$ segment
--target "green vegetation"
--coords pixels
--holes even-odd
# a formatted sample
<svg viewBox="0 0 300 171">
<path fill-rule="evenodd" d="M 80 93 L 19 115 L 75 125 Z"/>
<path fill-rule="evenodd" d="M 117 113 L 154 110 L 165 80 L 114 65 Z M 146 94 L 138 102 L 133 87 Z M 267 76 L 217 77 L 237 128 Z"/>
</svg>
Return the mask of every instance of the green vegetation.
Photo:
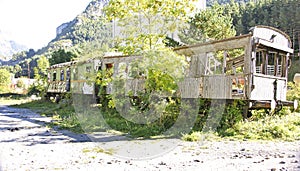
<svg viewBox="0 0 300 171">
<path fill-rule="evenodd" d="M 67 51 L 64 49 L 60 49 L 58 50 L 53 52 L 49 61 L 50 63 L 50 65 L 52 65 L 60 63 L 68 62 L 75 58 L 76 56 L 76 55 L 69 51 Z"/>
<path fill-rule="evenodd" d="M 48 60 L 45 56 L 41 56 L 37 61 L 37 67 L 34 68 L 34 79 L 36 80 L 28 89 L 28 95 L 37 95 L 44 98 L 48 84 L 47 69 L 50 65 Z"/>
<path fill-rule="evenodd" d="M 182 34 L 179 34 L 181 41 L 182 41 L 187 44 L 192 44 L 205 42 L 209 40 L 219 40 L 235 36 L 236 32 L 234 28 L 232 20 L 233 20 L 231 16 L 225 12 L 225 6 L 220 5 L 216 3 L 212 6 L 213 7 L 208 8 L 204 11 L 202 11 L 194 15 L 189 21 L 189 28 L 187 29 L 182 30 Z"/>
<path fill-rule="evenodd" d="M 107 154 L 112 155 L 114 150 L 112 149 L 110 149 L 106 150 L 100 147 L 96 147 L 92 148 L 85 148 L 81 151 L 84 153 L 103 153 Z"/>
<path fill-rule="evenodd" d="M 177 118 L 175 113 L 178 113 L 179 108 L 175 104 L 167 109 L 163 118 L 149 124 L 137 124 L 126 119 L 114 109 L 109 108 L 103 103 L 99 105 L 86 105 L 87 99 L 82 99 L 79 102 L 76 96 L 77 102 L 72 105 L 70 100 L 63 100 L 58 104 L 47 101 L 35 101 L 15 106 L 16 107 L 29 108 L 38 112 L 45 116 L 49 116 L 53 117 L 55 121 L 48 126 L 56 126 L 62 129 L 67 129 L 77 133 L 88 133 L 98 131 L 104 131 L 115 130 L 132 137 L 136 137 L 151 138 L 149 137 L 160 135 L 166 131 L 173 125 Z M 199 115 L 193 129 L 190 134 L 184 134 L 183 139 L 188 141 L 211 140 L 218 140 L 222 137 L 234 139 L 270 140 L 278 139 L 290 141 L 299 140 L 300 134 L 300 113 L 291 113 L 289 109 L 286 108 L 278 114 L 274 115 L 268 115 L 263 111 L 253 111 L 253 116 L 246 121 L 241 120 L 241 110 L 238 110 L 236 104 L 233 104 L 224 111 L 214 108 L 208 109 Z M 221 120 L 209 121 L 210 123 L 220 125 L 214 130 L 206 129 L 207 125 L 207 114 L 208 110 L 219 110 L 219 112 L 224 112 Z"/>
<path fill-rule="evenodd" d="M 0 104 L 3 105 L 12 105 L 23 104 L 31 101 L 31 99 L 27 97 L 28 96 L 22 94 L 8 93 L 3 93 L 5 94 L 0 94 Z"/>
<path fill-rule="evenodd" d="M 222 132 L 206 132 L 196 131 L 189 134 L 185 134 L 182 139 L 188 141 L 213 140 L 217 140 L 221 137 L 226 138 L 244 140 L 244 139 L 257 140 L 280 140 L 289 141 L 300 140 L 300 113 L 292 113 L 288 112 L 281 116 L 275 115 L 267 115 L 262 111 L 255 111 L 255 113 L 259 113 L 264 116 L 256 119 L 250 118 L 251 121 L 240 121 L 235 124 L 231 127 Z"/>
<path fill-rule="evenodd" d="M 140 124 L 132 122 L 126 118 L 114 108 L 109 108 L 110 96 L 100 99 L 100 101 L 96 106 L 95 102 L 88 97 L 80 96 L 72 97 L 77 100 L 72 102 L 72 98 L 66 98 L 62 100 L 58 104 L 53 102 L 44 100 L 32 101 L 23 96 L 16 96 L 12 95 L 0 99 L 1 103 L 9 100 L 24 102 L 13 107 L 28 108 L 34 110 L 44 116 L 48 116 L 53 117 L 54 121 L 48 125 L 52 127 L 57 127 L 61 129 L 67 129 L 77 133 L 89 133 L 97 131 L 107 131 L 114 130 L 131 137 L 137 137 L 148 138 L 162 134 L 170 128 L 178 118 L 180 110 L 180 101 L 177 100 L 167 106 L 161 115 L 161 118 L 153 122 L 144 124 Z M 279 113 L 273 114 L 268 114 L 263 110 L 258 110 L 252 111 L 252 116 L 245 121 L 242 118 L 242 111 L 243 103 L 237 100 L 231 104 L 224 107 L 224 103 L 215 103 L 214 108 L 210 108 L 211 102 L 204 100 L 199 100 L 200 108 L 198 116 L 193 128 L 190 132 L 183 133 L 183 139 L 187 141 L 214 140 L 221 140 L 219 138 L 261 140 L 277 140 L 292 141 L 300 139 L 300 113 L 292 113 L 290 109 L 286 107 L 282 109 Z M 300 96 L 288 96 L 288 98 L 294 98 L 299 99 Z M 294 91 L 300 87 L 295 86 L 289 91 Z M 189 112 L 195 112 L 193 108 Z M 211 127 L 216 125 L 215 130 Z"/>
<path fill-rule="evenodd" d="M 70 104 L 66 103 L 62 103 L 58 104 L 51 101 L 39 100 L 35 100 L 37 101 L 32 101 L 25 103 L 21 104 L 13 105 L 13 107 L 23 108 L 27 108 L 37 112 L 43 116 L 52 117 L 55 121 L 50 123 L 49 124 L 48 126 L 52 127 L 56 126 L 60 129 L 67 129 L 76 133 L 83 133 L 83 130 L 82 130 L 79 122 L 75 114 L 74 108 Z"/>
<path fill-rule="evenodd" d="M 254 139 L 270 140 L 277 139 L 289 141 L 296 140 L 300 140 L 300 114 L 298 113 L 291 113 L 293 114 L 289 114 L 281 116 L 276 115 L 270 116 L 266 116 L 263 118 L 254 121 L 248 122 L 241 122 L 235 125 L 232 129 L 228 129 L 227 132 L 239 138 Z"/>
<path fill-rule="evenodd" d="M 4 69 L 0 69 L 0 93 L 7 92 L 8 88 L 9 90 L 9 85 L 11 81 L 11 74 L 8 70 Z"/>
<path fill-rule="evenodd" d="M 265 110 L 256 110 L 252 111 L 252 116 L 245 121 L 241 119 L 241 109 L 240 112 L 234 103 L 233 105 L 227 108 L 227 114 L 224 115 L 216 132 L 211 133 L 210 131 L 199 132 L 199 129 L 194 129 L 195 132 L 183 136 L 183 139 L 189 141 L 197 141 L 202 140 L 205 136 L 217 135 L 221 137 L 225 137 L 237 139 L 265 140 L 272 140 L 277 139 L 281 140 L 288 141 L 300 140 L 300 113 L 292 112 L 289 107 L 284 107 L 280 112 L 271 114 L 267 114 Z M 294 83 L 289 83 L 290 88 L 287 94 L 288 100 L 299 100 L 300 96 L 299 92 L 300 86 L 296 86 Z"/>
<path fill-rule="evenodd" d="M 100 97 L 98 106 L 84 96 L 73 97 L 76 101 L 66 98 L 58 104 L 46 100 L 34 101 L 16 106 L 33 109 L 45 116 L 51 116 L 56 120 L 48 126 L 56 126 L 62 129 L 68 129 L 77 133 L 87 132 L 102 131 L 111 129 L 116 130 L 133 137 L 149 137 L 162 134 L 172 126 L 179 117 L 181 100 L 171 98 L 178 88 L 176 85 L 183 75 L 181 68 L 185 65 L 184 57 L 174 54 L 167 45 L 172 41 L 167 37 L 167 33 L 172 33 L 179 30 L 183 30 L 181 37 L 185 43 L 193 43 L 206 41 L 212 39 L 218 40 L 238 34 L 247 33 L 251 27 L 260 24 L 276 27 L 288 33 L 292 37 L 296 50 L 298 46 L 296 33 L 299 33 L 299 12 L 296 0 L 285 1 L 271 0 L 237 4 L 232 1 L 224 6 L 214 4 L 206 10 L 198 13 L 191 17 L 187 15 L 193 8 L 189 0 L 175 1 L 147 1 L 111 0 L 105 9 L 106 17 L 98 16 L 92 3 L 83 14 L 79 15 L 74 21 L 70 22 L 68 26 L 55 41 L 50 43 L 49 51 L 45 52 L 45 56 L 37 56 L 32 60 L 27 58 L 35 55 L 35 51 L 23 52 L 18 56 L 14 56 L 14 60 L 27 59 L 20 66 L 12 67 L 7 67 L 10 72 L 20 73 L 20 67 L 28 70 L 26 75 L 30 75 L 30 70 L 36 62 L 35 78 L 39 80 L 38 83 L 29 88 L 29 93 L 42 95 L 45 90 L 46 69 L 49 65 L 48 58 L 50 58 L 50 65 L 73 60 L 77 57 L 89 58 L 102 55 L 103 51 L 99 48 L 121 51 L 125 54 L 138 54 L 144 57 L 144 62 L 137 61 L 131 65 L 134 72 L 130 74 L 134 78 L 147 77 L 145 92 L 138 92 L 139 97 L 126 100 L 122 97 L 122 91 L 107 97 L 103 91 L 109 83 L 116 85 L 125 83 L 120 74 L 120 79 L 110 80 L 111 71 L 104 71 L 107 73 L 98 73 L 96 82 L 100 89 L 99 93 Z M 199 141 L 203 135 L 207 137 L 231 137 L 245 139 L 266 139 L 299 140 L 299 135 L 300 117 L 298 113 L 291 113 L 287 107 L 278 114 L 267 116 L 264 111 L 253 111 L 253 116 L 247 121 L 242 121 L 242 103 L 238 101 L 226 106 L 222 102 L 212 107 L 209 101 L 199 100 L 200 109 L 191 109 L 188 105 L 182 107 L 189 113 L 197 113 L 196 122 L 191 133 L 184 135 L 183 139 L 190 141 Z M 116 37 L 112 40 L 111 25 L 105 22 L 117 19 L 123 37 Z M 289 84 L 290 89 L 287 95 L 289 100 L 299 99 L 299 88 L 293 84 Z M 7 86 L 7 70 L 0 69 L 0 86 Z M 157 109 L 154 119 L 147 116 L 153 107 Z M 155 92 L 163 93 L 165 99 L 155 99 Z M 126 114 L 122 109 L 127 105 L 130 105 Z M 143 119 L 143 123 L 135 123 L 137 118 Z M 291 68 L 296 70 L 298 64 Z M 186 23 L 190 24 L 188 28 L 182 26 L 187 26 Z M 94 151 L 104 152 L 96 149 Z M 129 92 L 130 96 L 134 92 Z"/>
</svg>

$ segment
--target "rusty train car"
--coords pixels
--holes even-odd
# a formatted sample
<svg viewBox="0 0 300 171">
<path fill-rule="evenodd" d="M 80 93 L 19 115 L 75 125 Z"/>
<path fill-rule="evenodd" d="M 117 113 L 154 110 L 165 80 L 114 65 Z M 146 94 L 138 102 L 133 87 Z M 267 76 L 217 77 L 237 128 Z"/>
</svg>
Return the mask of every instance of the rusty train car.
<svg viewBox="0 0 300 171">
<path fill-rule="evenodd" d="M 174 49 L 175 52 L 186 57 L 189 67 L 186 71 L 186 76 L 183 81 L 179 83 L 179 89 L 181 98 L 223 99 L 230 100 L 240 99 L 246 102 L 245 110 L 260 109 L 273 109 L 283 106 L 290 106 L 297 108 L 298 104 L 297 101 L 287 101 L 286 97 L 287 89 L 287 81 L 288 69 L 291 63 L 290 56 L 293 52 L 291 40 L 287 34 L 275 28 L 267 26 L 257 26 L 250 29 L 248 34 L 233 37 L 226 39 L 179 47 Z M 88 83 L 88 73 L 93 74 L 100 70 L 113 68 L 113 72 L 112 77 L 123 68 L 128 68 L 122 72 L 128 75 L 130 71 L 129 66 L 132 61 L 138 59 L 140 56 L 104 55 L 105 56 L 83 61 L 76 61 L 58 64 L 54 65 L 49 68 L 49 82 L 48 95 L 53 95 L 68 92 L 95 96 L 95 89 L 94 85 Z M 126 88 L 136 92 L 143 88 L 143 80 L 140 80 L 128 77 L 127 81 Z M 107 86 L 106 91 L 109 94 L 113 91 L 112 86 Z"/>
</svg>

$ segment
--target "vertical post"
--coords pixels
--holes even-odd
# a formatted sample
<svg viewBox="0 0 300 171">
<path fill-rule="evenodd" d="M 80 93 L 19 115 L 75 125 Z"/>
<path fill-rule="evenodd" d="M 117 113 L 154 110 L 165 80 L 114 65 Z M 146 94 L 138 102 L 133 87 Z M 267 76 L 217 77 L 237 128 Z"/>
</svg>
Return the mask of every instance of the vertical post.
<svg viewBox="0 0 300 171">
<path fill-rule="evenodd" d="M 279 67 L 278 64 L 279 66 L 278 62 L 279 54 L 278 52 L 274 54 L 274 66 L 275 64 L 274 69 L 274 76 L 278 76 L 278 71 Z"/>
<path fill-rule="evenodd" d="M 227 75 L 226 74 L 226 70 L 227 70 L 226 66 L 226 62 L 228 54 L 228 52 L 226 51 L 224 51 L 223 56 L 223 74 Z"/>
<path fill-rule="evenodd" d="M 253 63 L 252 56 L 253 55 L 252 52 L 253 51 L 252 48 L 253 45 L 252 44 L 253 42 L 251 37 L 250 37 L 248 42 L 244 47 L 244 53 L 245 51 L 244 60 L 244 71 L 245 83 L 244 92 L 245 90 L 245 95 L 246 99 L 250 99 L 251 98 L 251 94 L 252 80 L 253 75 L 251 67 Z"/>
</svg>

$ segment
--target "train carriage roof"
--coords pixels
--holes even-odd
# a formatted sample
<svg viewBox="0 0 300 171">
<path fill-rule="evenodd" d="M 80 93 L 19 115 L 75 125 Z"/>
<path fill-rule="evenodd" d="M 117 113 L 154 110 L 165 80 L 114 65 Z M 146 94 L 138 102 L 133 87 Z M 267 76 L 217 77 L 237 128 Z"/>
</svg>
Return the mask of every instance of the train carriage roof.
<svg viewBox="0 0 300 171">
<path fill-rule="evenodd" d="M 188 45 L 180 47 L 174 49 L 177 53 L 191 55 L 197 53 L 214 52 L 212 51 L 225 50 L 234 49 L 243 47 L 249 43 L 250 38 L 252 38 L 256 41 L 253 43 L 259 44 L 276 49 L 281 50 L 288 53 L 293 53 L 293 49 L 291 47 L 291 41 L 288 35 L 282 31 L 273 27 L 268 26 L 258 25 L 259 26 L 252 27 L 249 31 L 251 32 L 248 34 L 242 35 L 229 38 L 220 40 L 213 40 L 208 42 L 200 43 L 193 45 Z"/>
<path fill-rule="evenodd" d="M 68 66 L 74 65 L 79 61 L 72 61 L 70 62 L 66 62 L 53 65 L 49 67 L 49 69 L 60 68 Z"/>
</svg>

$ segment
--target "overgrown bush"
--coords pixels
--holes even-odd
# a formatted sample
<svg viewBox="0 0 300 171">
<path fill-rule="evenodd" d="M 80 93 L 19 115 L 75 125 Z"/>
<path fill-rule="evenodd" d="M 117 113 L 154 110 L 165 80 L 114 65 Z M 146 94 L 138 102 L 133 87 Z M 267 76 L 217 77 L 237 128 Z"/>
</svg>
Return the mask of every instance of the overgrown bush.
<svg viewBox="0 0 300 171">
<path fill-rule="evenodd" d="M 236 132 L 235 133 L 235 135 L 239 137 L 250 139 L 257 139 L 270 140 L 274 139 L 291 140 L 299 140 L 300 138 L 300 114 L 298 113 L 293 113 L 289 115 L 280 116 L 276 115 L 271 116 L 267 116 L 264 118 L 260 119 L 256 121 L 248 122 L 240 122 L 233 127 L 230 131 Z"/>
<path fill-rule="evenodd" d="M 28 93 L 26 94 L 31 95 L 39 95 L 40 96 L 44 91 L 45 93 L 45 87 L 41 85 L 37 84 L 33 84 L 31 85 L 30 85 L 28 89 Z"/>
<path fill-rule="evenodd" d="M 25 88 L 25 84 L 23 80 L 24 79 L 19 79 L 17 82 L 16 86 L 19 88 Z"/>
<path fill-rule="evenodd" d="M 299 101 L 300 99 L 300 85 L 298 85 L 292 82 L 289 82 L 288 84 L 287 99 L 288 100 L 292 100 L 290 101 L 297 100 Z"/>
</svg>

